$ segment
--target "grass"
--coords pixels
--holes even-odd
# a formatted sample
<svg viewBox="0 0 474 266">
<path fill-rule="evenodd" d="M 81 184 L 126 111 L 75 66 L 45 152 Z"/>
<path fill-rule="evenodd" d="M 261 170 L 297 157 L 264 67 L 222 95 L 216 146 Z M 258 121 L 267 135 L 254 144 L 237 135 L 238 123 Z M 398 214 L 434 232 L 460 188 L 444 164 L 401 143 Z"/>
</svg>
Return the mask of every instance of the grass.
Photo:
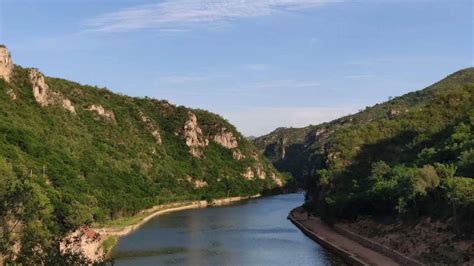
<svg viewBox="0 0 474 266">
<path fill-rule="evenodd" d="M 103 245 L 104 252 L 105 254 L 109 253 L 116 244 L 118 239 L 118 237 L 114 235 L 112 235 L 104 241 L 102 245 Z"/>
<path fill-rule="evenodd" d="M 141 213 L 143 214 L 139 214 L 132 216 L 128 216 L 108 221 L 104 223 L 97 225 L 100 227 L 109 227 L 119 229 L 132 225 L 134 225 L 139 223 L 150 213 Z"/>
<path fill-rule="evenodd" d="M 159 208 L 154 211 L 148 211 L 131 216 L 126 216 L 108 221 L 103 223 L 97 224 L 96 224 L 92 227 L 107 227 L 117 229 L 121 229 L 128 226 L 135 225 L 139 224 L 143 219 L 153 213 L 171 208 L 177 207 L 184 206 L 191 203 L 191 201 L 183 201 L 181 202 L 175 202 L 176 205 L 169 206 L 165 206 L 168 204 L 162 204 L 160 208 Z"/>
</svg>

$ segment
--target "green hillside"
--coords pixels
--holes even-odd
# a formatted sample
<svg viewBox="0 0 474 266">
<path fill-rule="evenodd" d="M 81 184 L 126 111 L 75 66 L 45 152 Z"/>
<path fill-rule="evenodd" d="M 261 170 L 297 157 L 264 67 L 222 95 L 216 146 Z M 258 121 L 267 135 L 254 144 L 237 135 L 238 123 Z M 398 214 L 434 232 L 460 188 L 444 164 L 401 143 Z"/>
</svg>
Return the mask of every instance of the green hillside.
<svg viewBox="0 0 474 266">
<path fill-rule="evenodd" d="M 260 155 L 254 145 L 241 135 L 234 126 L 218 115 L 202 110 L 192 109 L 149 98 L 135 98 L 116 94 L 111 91 L 56 78 L 45 78 L 37 71 L 15 66 L 9 83 L 0 77 L 0 203 L 0 253 L 8 258 L 18 248 L 21 255 L 18 262 L 33 263 L 46 263 L 59 253 L 58 242 L 70 231 L 81 225 L 94 223 L 100 224 L 113 219 L 133 215 L 156 204 L 178 201 L 252 195 L 281 185 L 281 180 L 271 163 Z"/>
<path fill-rule="evenodd" d="M 302 128 L 279 128 L 267 135 L 262 136 L 253 140 L 254 144 L 265 154 L 280 171 L 289 172 L 298 180 L 304 183 L 304 178 L 308 176 L 313 176 L 317 169 L 326 168 L 327 160 L 328 143 L 334 139 L 334 133 L 338 132 L 342 129 L 351 129 L 355 126 L 370 124 L 376 121 L 392 121 L 401 115 L 406 112 L 415 110 L 424 106 L 434 99 L 448 93 L 454 93 L 464 89 L 462 87 L 474 82 L 474 70 L 470 68 L 455 73 L 423 90 L 410 93 L 381 104 L 377 104 L 362 111 L 356 114 L 343 117 L 330 122 L 321 124 L 316 126 L 310 126 Z"/>
<path fill-rule="evenodd" d="M 474 213 L 474 68 L 468 68 L 455 73 L 425 89 L 398 97 L 360 112 L 331 122 L 299 129 L 279 129 L 272 133 L 254 140 L 255 144 L 274 164 L 279 171 L 290 172 L 309 192 L 309 198 L 318 212 L 327 219 L 340 218 L 354 218 L 360 215 L 427 215 L 439 217 L 454 217 L 461 230 L 471 235 Z"/>
</svg>

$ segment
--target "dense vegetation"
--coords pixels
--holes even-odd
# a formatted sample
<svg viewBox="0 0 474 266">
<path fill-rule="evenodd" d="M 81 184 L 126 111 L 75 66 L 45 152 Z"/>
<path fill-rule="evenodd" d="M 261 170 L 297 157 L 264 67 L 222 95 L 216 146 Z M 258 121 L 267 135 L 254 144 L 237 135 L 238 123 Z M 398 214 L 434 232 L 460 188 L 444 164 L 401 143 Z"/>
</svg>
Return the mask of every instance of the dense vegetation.
<svg viewBox="0 0 474 266">
<path fill-rule="evenodd" d="M 17 262 L 29 264 L 47 263 L 62 257 L 59 253 L 59 242 L 67 233 L 81 225 L 99 224 L 112 219 L 131 215 L 157 204 L 173 201 L 216 198 L 241 195 L 252 195 L 275 187 L 275 181 L 270 177 L 275 171 L 269 162 L 258 154 L 256 148 L 237 131 L 235 127 L 219 116 L 206 111 L 174 106 L 167 102 L 146 98 L 134 98 L 115 94 L 106 89 L 101 89 L 55 78 L 45 78 L 50 90 L 61 93 L 73 103 L 76 109 L 76 115 L 59 106 L 41 107 L 35 100 L 27 69 L 15 66 L 13 78 L 9 83 L 0 78 L 0 204 L 0 252 L 8 261 L 18 252 Z M 191 155 L 183 137 L 183 128 L 189 116 L 189 110 L 195 114 L 204 137 L 209 139 L 209 146 L 201 148 L 203 153 L 202 159 Z M 238 148 L 245 157 L 235 160 L 231 151 L 212 141 L 212 136 L 223 126 L 236 137 Z M 144 114 L 159 127 L 162 143 L 157 143 L 147 126 L 140 117 L 140 113 Z M 114 119 L 106 119 L 86 109 L 92 104 L 99 105 L 114 113 Z M 245 178 L 241 175 L 249 167 L 255 170 L 258 164 L 269 178 Z M 207 186 L 197 187 L 193 184 L 195 180 L 206 182 Z"/>
<path fill-rule="evenodd" d="M 454 73 L 443 80 L 423 90 L 411 93 L 371 107 L 354 115 L 348 116 L 325 124 L 298 129 L 279 129 L 268 135 L 253 141 L 272 161 L 279 170 L 292 173 L 299 182 L 308 189 L 310 204 L 322 217 L 330 220 L 342 218 L 353 219 L 360 215 L 379 215 L 405 217 L 433 216 L 441 219 L 453 218 L 456 230 L 462 235 L 472 239 L 474 214 L 474 69 L 470 68 Z"/>
</svg>

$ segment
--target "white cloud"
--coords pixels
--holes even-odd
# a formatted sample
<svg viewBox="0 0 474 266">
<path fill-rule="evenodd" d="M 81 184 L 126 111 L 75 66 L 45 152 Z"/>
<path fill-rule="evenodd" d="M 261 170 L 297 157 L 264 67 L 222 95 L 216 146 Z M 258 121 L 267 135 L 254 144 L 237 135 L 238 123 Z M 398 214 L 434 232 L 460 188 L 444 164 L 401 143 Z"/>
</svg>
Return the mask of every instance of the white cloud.
<svg viewBox="0 0 474 266">
<path fill-rule="evenodd" d="M 246 109 L 233 111 L 225 111 L 221 112 L 223 116 L 236 126 L 245 135 L 261 136 L 268 133 L 279 127 L 304 127 L 310 125 L 310 124 L 315 125 L 333 120 L 346 115 L 356 112 L 362 107 L 346 106 L 344 107 L 259 107 L 251 107 Z"/>
<path fill-rule="evenodd" d="M 102 14 L 85 22 L 86 31 L 101 32 L 118 32 L 152 28 L 159 29 L 174 28 L 192 23 L 210 23 L 248 17 L 268 16 L 277 12 L 289 10 L 313 8 L 331 2 L 338 2 L 341 0 L 224 0 L 220 1 L 212 0 L 166 0 L 156 4 L 142 5 L 131 7 L 114 12 Z"/>
</svg>

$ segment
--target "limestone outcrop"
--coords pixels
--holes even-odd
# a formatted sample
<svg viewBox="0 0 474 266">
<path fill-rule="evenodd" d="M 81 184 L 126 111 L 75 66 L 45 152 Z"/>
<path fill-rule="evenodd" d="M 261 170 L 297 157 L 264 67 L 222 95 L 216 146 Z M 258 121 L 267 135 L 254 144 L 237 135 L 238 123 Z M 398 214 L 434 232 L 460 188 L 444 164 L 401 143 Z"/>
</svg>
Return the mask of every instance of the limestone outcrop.
<svg viewBox="0 0 474 266">
<path fill-rule="evenodd" d="M 256 176 L 260 179 L 266 179 L 267 176 L 265 171 L 262 165 L 259 163 L 256 168 Z"/>
<path fill-rule="evenodd" d="M 225 127 L 221 127 L 217 134 L 214 135 L 213 140 L 215 142 L 225 148 L 230 149 L 236 148 L 238 147 L 238 143 L 232 132 L 228 131 Z"/>
<path fill-rule="evenodd" d="M 192 183 L 194 188 L 197 189 L 203 188 L 208 186 L 208 183 L 206 181 L 202 180 L 194 180 L 191 176 L 187 176 L 186 180 L 190 183 Z"/>
<path fill-rule="evenodd" d="M 0 46 L 0 77 L 2 78 L 8 82 L 10 82 L 13 72 L 14 67 L 13 62 L 11 58 L 11 56 L 8 50 L 5 46 L 1 45 Z"/>
<path fill-rule="evenodd" d="M 281 147 L 281 159 L 284 159 L 286 155 L 286 149 L 288 142 L 288 140 L 286 136 L 282 137 L 279 142 L 279 146 Z"/>
<path fill-rule="evenodd" d="M 242 153 L 239 149 L 235 149 L 232 151 L 232 155 L 233 159 L 238 161 L 245 158 L 245 155 L 243 154 Z"/>
<path fill-rule="evenodd" d="M 247 167 L 243 174 L 242 175 L 245 179 L 250 180 L 254 179 L 255 175 L 251 167 Z"/>
<path fill-rule="evenodd" d="M 143 113 L 144 112 L 140 110 L 139 109 L 138 114 L 141 120 L 145 125 L 145 126 L 155 140 L 156 144 L 162 144 L 162 141 L 160 133 L 159 128 L 155 121 L 148 117 Z"/>
<path fill-rule="evenodd" d="M 70 100 L 66 98 L 59 92 L 52 91 L 46 83 L 43 75 L 38 70 L 34 69 L 30 69 L 29 76 L 33 91 L 33 94 L 36 100 L 40 105 L 44 107 L 49 106 L 60 106 L 64 108 L 70 112 L 74 114 L 76 113 L 75 107 Z"/>
<path fill-rule="evenodd" d="M 104 250 L 102 244 L 104 240 L 100 234 L 89 228 L 84 226 L 82 226 L 73 232 L 68 235 L 60 244 L 60 249 L 63 254 L 67 253 L 74 254 L 81 254 L 93 262 L 101 262 L 104 258 Z"/>
<path fill-rule="evenodd" d="M 252 152 L 250 155 L 255 161 L 259 161 L 259 156 L 258 158 L 259 154 L 257 152 L 253 151 Z"/>
<path fill-rule="evenodd" d="M 276 183 L 274 184 L 277 184 L 277 186 L 282 187 L 283 185 L 283 183 L 281 179 L 274 173 L 272 173 L 271 176 L 272 180 Z"/>
<path fill-rule="evenodd" d="M 391 118 L 391 119 L 395 118 L 400 115 L 406 112 L 408 112 L 408 109 L 402 109 L 390 108 L 389 112 L 388 113 L 389 118 Z"/>
<path fill-rule="evenodd" d="M 209 140 L 203 137 L 202 131 L 198 124 L 197 118 L 195 114 L 191 112 L 188 112 L 188 119 L 185 124 L 183 130 L 184 128 L 184 137 L 186 145 L 189 147 L 189 151 L 191 155 L 197 158 L 201 158 L 203 155 L 202 148 L 208 146 Z"/>
<path fill-rule="evenodd" d="M 11 89 L 10 88 L 7 92 L 7 95 L 12 99 L 10 100 L 15 101 L 17 98 L 17 96 L 15 92 Z"/>
<path fill-rule="evenodd" d="M 115 121 L 115 116 L 112 110 L 107 110 L 101 105 L 96 105 L 94 104 L 89 106 L 88 105 L 87 110 L 94 112 L 98 115 L 106 119 L 110 120 Z"/>
<path fill-rule="evenodd" d="M 194 183 L 194 188 L 198 189 L 201 188 L 208 186 L 208 183 L 206 181 L 200 180 L 195 180 Z"/>
<path fill-rule="evenodd" d="M 234 160 L 240 160 L 244 158 L 246 158 L 245 157 L 239 149 L 237 149 L 238 145 L 238 142 L 236 137 L 227 128 L 223 127 L 222 126 L 214 136 L 213 136 L 212 140 L 216 143 L 225 148 L 228 149 L 232 150 L 232 156 Z"/>
<path fill-rule="evenodd" d="M 254 168 L 250 167 L 250 166 L 246 168 L 242 175 L 245 179 L 249 180 L 253 180 L 256 178 L 263 179 L 267 179 L 268 177 L 272 179 L 278 187 L 282 187 L 283 186 L 283 182 L 280 177 L 275 174 L 274 172 L 270 172 L 268 175 L 261 163 L 257 163 Z"/>
</svg>

